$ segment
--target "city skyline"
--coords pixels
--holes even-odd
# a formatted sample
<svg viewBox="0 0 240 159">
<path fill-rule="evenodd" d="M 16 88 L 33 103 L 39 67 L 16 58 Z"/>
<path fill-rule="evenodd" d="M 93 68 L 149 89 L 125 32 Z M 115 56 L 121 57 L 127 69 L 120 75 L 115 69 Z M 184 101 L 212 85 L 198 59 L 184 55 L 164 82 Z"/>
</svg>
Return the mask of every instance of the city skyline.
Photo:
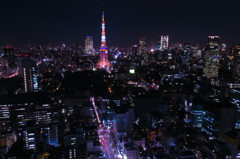
<svg viewBox="0 0 240 159">
<path fill-rule="evenodd" d="M 182 158 L 203 159 L 225 159 L 240 158 L 240 44 L 238 44 L 238 22 L 231 20 L 236 14 L 230 18 L 230 23 L 224 21 L 224 12 L 229 12 L 228 16 L 235 12 L 234 8 L 228 8 L 232 2 L 224 3 L 202 2 L 197 5 L 173 0 L 168 2 L 153 0 L 148 1 L 110 2 L 93 3 L 97 0 L 90 0 L 82 2 L 72 1 L 68 3 L 61 0 L 37 3 L 26 0 L 18 5 L 9 3 L 2 12 L 9 13 L 0 28 L 5 28 L 5 33 L 1 34 L 0 47 L 0 158 L 33 159 L 45 158 L 52 159 L 58 158 L 65 159 L 146 159 L 178 159 Z M 14 37 L 16 43 L 8 43 L 6 36 L 10 40 Z M 20 19 L 8 18 L 12 16 Z M 19 48 L 17 44 L 25 46 Z M 233 24 L 234 28 L 230 29 Z"/>
<path fill-rule="evenodd" d="M 202 1 L 198 4 L 189 3 L 190 1 L 181 2 L 176 1 L 168 2 L 151 1 L 147 2 L 141 1 L 130 1 L 132 2 L 122 1 L 121 3 L 115 2 L 105 1 L 105 7 L 107 23 L 106 32 L 109 40 L 107 46 L 129 47 L 138 43 L 139 36 L 146 36 L 146 46 L 149 47 L 152 42 L 157 45 L 158 38 L 162 35 L 169 35 L 170 39 L 169 44 L 180 42 L 181 43 L 190 42 L 193 44 L 198 44 L 205 46 L 206 37 L 210 35 L 215 35 L 220 36 L 222 40 L 226 41 L 227 46 L 236 46 L 239 42 L 237 29 L 240 24 L 237 20 L 237 9 L 234 9 L 240 2 L 212 1 Z M 69 3 L 62 1 L 50 1 L 52 2 L 43 1 L 40 3 L 28 1 L 20 2 L 1 2 L 1 14 L 4 18 L 3 21 L 5 25 L 1 25 L 2 37 L 0 41 L 1 46 L 7 45 L 20 46 L 24 46 L 30 44 L 49 45 L 47 44 L 58 45 L 65 42 L 69 47 L 73 43 L 77 43 L 82 46 L 84 46 L 85 37 L 89 35 L 93 36 L 94 40 L 94 49 L 100 46 L 100 29 L 101 18 L 98 14 L 102 11 L 100 7 L 103 2 L 94 0 L 85 2 L 73 1 Z M 227 21 L 231 22 L 232 25 L 228 25 Z"/>
</svg>

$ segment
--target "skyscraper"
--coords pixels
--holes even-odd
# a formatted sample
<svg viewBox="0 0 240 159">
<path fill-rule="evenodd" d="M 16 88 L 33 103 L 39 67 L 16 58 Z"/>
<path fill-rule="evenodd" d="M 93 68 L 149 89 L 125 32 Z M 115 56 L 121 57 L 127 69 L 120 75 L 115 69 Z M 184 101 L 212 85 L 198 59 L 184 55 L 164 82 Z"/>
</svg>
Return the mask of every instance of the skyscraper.
<svg viewBox="0 0 240 159">
<path fill-rule="evenodd" d="M 96 67 L 98 69 L 105 69 L 106 71 L 110 71 L 110 68 L 111 66 L 108 60 L 107 48 L 106 43 L 105 28 L 104 13 L 104 9 L 102 12 L 102 30 L 101 43 L 100 52 L 101 50 L 100 57 L 98 63 Z M 102 6 L 104 6 L 103 4 Z"/>
<path fill-rule="evenodd" d="M 157 49 L 160 50 L 161 44 L 161 38 L 159 36 L 158 40 Z"/>
<path fill-rule="evenodd" d="M 163 36 L 165 35 L 161 35 L 160 45 L 160 49 L 161 51 L 166 50 L 168 49 L 169 43 L 169 36 L 167 35 Z"/>
<path fill-rule="evenodd" d="M 222 41 L 221 46 L 221 51 L 225 51 L 226 49 L 226 42 Z"/>
<path fill-rule="evenodd" d="M 8 61 L 9 74 L 11 74 L 13 69 L 17 68 L 16 67 L 16 62 L 15 49 L 10 46 L 12 45 L 8 45 L 8 47 L 7 45 L 5 49 L 4 47 L 4 57 L 6 57 Z"/>
<path fill-rule="evenodd" d="M 35 121 L 33 120 L 31 121 L 27 121 L 27 124 L 25 132 L 25 137 L 26 145 L 27 149 L 36 149 L 36 134 Z"/>
<path fill-rule="evenodd" d="M 49 128 L 48 131 L 48 142 L 50 145 L 54 145 L 56 147 L 60 146 L 58 144 L 58 126 L 56 125 L 52 125 L 49 131 Z"/>
<path fill-rule="evenodd" d="M 72 48 L 72 49 L 75 54 L 78 50 L 78 46 L 77 43 L 73 43 Z"/>
<path fill-rule="evenodd" d="M 37 92 L 38 90 L 38 81 L 37 72 L 36 61 L 28 59 L 25 59 L 23 62 L 23 70 L 24 86 L 24 91 L 27 92 Z"/>
<path fill-rule="evenodd" d="M 61 45 L 62 51 L 65 51 L 66 47 L 66 44 L 64 43 Z"/>
<path fill-rule="evenodd" d="M 2 57 L 1 59 L 0 57 L 0 79 L 1 77 L 1 76 L 5 76 L 5 77 L 9 75 L 9 72 L 8 65 L 9 67 L 8 63 L 8 59 L 6 57 Z"/>
<path fill-rule="evenodd" d="M 93 40 L 92 36 L 86 36 L 85 43 L 85 54 L 89 54 L 87 55 L 92 54 L 93 54 Z"/>
<path fill-rule="evenodd" d="M 137 45 L 133 45 L 132 48 L 132 54 L 133 56 L 137 56 Z"/>
<path fill-rule="evenodd" d="M 209 36 L 206 45 L 204 59 L 203 76 L 209 78 L 216 78 L 218 77 L 219 65 L 219 57 L 221 48 L 220 37 L 218 36 Z"/>
<path fill-rule="evenodd" d="M 216 103 L 205 103 L 203 107 L 204 116 L 202 118 L 202 131 L 208 134 L 209 138 L 215 139 L 219 139 L 220 141 L 224 141 L 224 133 L 226 133 L 228 131 L 232 131 L 234 128 L 235 121 L 236 115 L 236 106 L 235 108 L 232 104 L 219 102 L 218 103 L 214 102 Z"/>
<path fill-rule="evenodd" d="M 235 48 L 234 58 L 233 61 L 233 65 L 232 74 L 239 78 L 240 76 L 240 44 L 238 44 Z"/>
<path fill-rule="evenodd" d="M 145 36 L 140 36 L 139 39 L 139 55 L 142 54 L 144 54 L 146 50 L 146 40 Z"/>
</svg>

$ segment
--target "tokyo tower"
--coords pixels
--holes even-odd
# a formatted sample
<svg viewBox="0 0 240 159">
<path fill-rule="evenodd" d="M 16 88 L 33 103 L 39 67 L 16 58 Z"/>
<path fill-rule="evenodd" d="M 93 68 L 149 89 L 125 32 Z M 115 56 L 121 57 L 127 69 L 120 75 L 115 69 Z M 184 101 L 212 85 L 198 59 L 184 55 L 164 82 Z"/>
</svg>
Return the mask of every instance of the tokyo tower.
<svg viewBox="0 0 240 159">
<path fill-rule="evenodd" d="M 106 51 L 107 51 L 106 41 L 105 30 L 104 12 L 104 9 L 102 12 L 102 28 L 101 43 L 100 51 L 101 51 L 99 60 L 97 64 L 96 69 L 104 69 L 108 72 L 110 72 L 110 68 L 111 66 L 109 61 L 108 60 L 108 55 Z M 104 5 L 105 4 L 101 5 L 104 6 Z"/>
</svg>

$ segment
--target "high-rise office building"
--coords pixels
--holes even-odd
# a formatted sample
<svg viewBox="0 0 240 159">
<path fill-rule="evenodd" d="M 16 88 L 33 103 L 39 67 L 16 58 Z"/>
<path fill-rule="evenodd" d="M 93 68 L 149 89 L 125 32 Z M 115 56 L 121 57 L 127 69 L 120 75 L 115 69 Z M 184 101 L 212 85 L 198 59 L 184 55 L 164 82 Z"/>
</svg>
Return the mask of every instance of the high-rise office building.
<svg viewBox="0 0 240 159">
<path fill-rule="evenodd" d="M 169 36 L 167 35 L 163 36 L 165 35 L 161 35 L 160 45 L 159 48 L 161 51 L 166 50 L 168 49 L 169 45 Z"/>
<path fill-rule="evenodd" d="M 77 43 L 73 43 L 72 48 L 72 49 L 74 53 L 78 51 L 78 47 Z"/>
<path fill-rule="evenodd" d="M 228 132 L 233 130 L 235 126 L 236 114 L 236 108 L 231 104 L 227 103 L 223 103 L 219 102 L 220 103 L 208 103 L 204 104 L 204 107 L 203 112 L 204 116 L 202 119 L 202 127 L 201 131 L 202 131 L 208 134 L 210 140 L 211 139 L 218 139 L 222 141 L 224 141 L 224 133 Z"/>
<path fill-rule="evenodd" d="M 155 50 L 154 43 L 152 41 L 150 51 L 153 52 Z"/>
<path fill-rule="evenodd" d="M 133 45 L 132 48 L 132 55 L 135 56 L 137 55 L 137 45 Z"/>
<path fill-rule="evenodd" d="M 4 146 L 11 147 L 14 143 L 15 142 L 17 141 L 17 138 L 15 134 L 15 131 L 5 132 L 2 131 L 0 134 L 0 146 Z"/>
<path fill-rule="evenodd" d="M 216 78 L 218 77 L 219 65 L 219 60 L 221 47 L 220 38 L 219 36 L 209 36 L 206 45 L 204 59 L 203 76 L 209 78 Z"/>
<path fill-rule="evenodd" d="M 93 40 L 92 36 L 86 36 L 85 43 L 85 54 L 93 54 Z"/>
<path fill-rule="evenodd" d="M 133 108 L 129 108 L 125 109 L 121 107 L 115 107 L 113 111 L 113 129 L 117 131 L 118 135 L 118 137 L 124 137 L 126 134 L 127 136 L 130 135 L 132 132 L 132 127 L 134 115 L 133 112 Z"/>
<path fill-rule="evenodd" d="M 232 73 L 234 76 L 239 78 L 240 76 L 240 44 L 238 44 L 235 48 L 234 52 L 233 65 L 233 69 L 231 69 L 232 71 Z"/>
<path fill-rule="evenodd" d="M 66 44 L 64 43 L 62 43 L 61 47 L 61 51 L 65 51 L 66 47 Z"/>
<path fill-rule="evenodd" d="M 144 36 L 140 36 L 139 39 L 139 55 L 142 54 L 144 54 L 146 50 L 146 37 Z"/>
<path fill-rule="evenodd" d="M 15 49 L 10 46 L 12 45 L 7 45 L 9 46 L 5 46 L 7 47 L 3 49 L 4 53 L 4 57 L 6 57 L 8 61 L 9 74 L 11 74 L 13 69 L 16 68 L 16 62 Z"/>
<path fill-rule="evenodd" d="M 27 149 L 36 149 L 36 134 L 35 121 L 33 120 L 29 121 L 27 121 L 27 123 L 25 133 L 25 140 Z"/>
<path fill-rule="evenodd" d="M 235 124 L 235 129 L 240 129 L 240 92 L 239 88 L 235 88 L 231 85 L 230 84 L 230 89 L 231 87 L 229 96 L 230 98 L 230 103 L 234 104 L 236 106 L 237 110 L 237 114 Z"/>
<path fill-rule="evenodd" d="M 192 108 L 190 109 L 190 113 L 189 115 L 190 119 L 192 122 L 192 126 L 195 127 L 202 127 L 202 124 L 203 112 L 204 114 L 203 109 L 203 103 L 202 105 L 201 100 L 200 100 L 196 102 L 194 101 Z"/>
<path fill-rule="evenodd" d="M 0 119 L 1 129 L 4 130 L 12 129 L 16 130 L 20 128 L 26 127 L 26 121 L 35 120 L 36 124 L 39 125 L 47 125 L 51 123 L 57 123 L 58 119 L 56 115 L 58 114 L 58 111 L 56 106 L 54 106 L 53 100 L 49 98 L 49 94 L 45 93 L 37 92 L 38 93 L 17 94 L 12 96 L 8 98 L 2 99 L 0 101 L 0 113 Z M 51 127 L 51 128 L 55 133 L 57 130 L 57 128 Z M 53 132 L 53 136 L 58 137 L 54 134 Z M 10 104 L 5 104 L 7 103 L 12 103 Z"/>
<path fill-rule="evenodd" d="M 9 64 L 8 66 L 8 61 L 6 57 L 2 57 L 1 59 L 0 57 L 0 78 L 3 76 L 8 76 L 9 74 L 9 69 L 8 68 Z"/>
<path fill-rule="evenodd" d="M 20 56 L 18 56 L 17 59 L 17 66 L 18 76 L 19 78 L 23 78 L 23 65 L 24 57 Z"/>
<path fill-rule="evenodd" d="M 58 144 L 58 126 L 57 125 L 53 125 L 49 128 L 48 126 L 47 132 L 48 130 L 47 136 L 48 134 L 48 144 L 53 145 L 56 147 L 60 146 Z"/>
<path fill-rule="evenodd" d="M 222 41 L 221 46 L 221 51 L 225 51 L 226 49 L 226 42 Z"/>
<path fill-rule="evenodd" d="M 24 91 L 27 92 L 37 92 L 38 90 L 38 81 L 37 72 L 36 61 L 28 59 L 27 59 L 23 61 L 23 70 L 24 86 Z"/>
<path fill-rule="evenodd" d="M 191 60 L 192 49 L 192 45 L 189 43 L 184 43 L 183 46 L 183 50 L 182 61 L 182 65 L 190 66 L 189 65 Z"/>
<path fill-rule="evenodd" d="M 161 42 L 161 38 L 159 36 L 158 40 L 157 49 L 160 50 Z"/>
</svg>

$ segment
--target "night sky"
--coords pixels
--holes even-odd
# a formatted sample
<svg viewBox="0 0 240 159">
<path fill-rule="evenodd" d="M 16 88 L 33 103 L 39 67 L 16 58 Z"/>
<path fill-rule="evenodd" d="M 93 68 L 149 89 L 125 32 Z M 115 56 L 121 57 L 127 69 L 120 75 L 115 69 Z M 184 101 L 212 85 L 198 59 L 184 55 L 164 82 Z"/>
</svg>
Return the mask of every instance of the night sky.
<svg viewBox="0 0 240 159">
<path fill-rule="evenodd" d="M 227 46 L 234 46 L 240 42 L 240 11 L 239 13 L 240 0 L 155 0 L 105 0 L 105 10 L 106 32 L 107 46 L 129 47 L 134 44 L 138 44 L 138 37 L 142 35 L 146 36 L 148 47 L 153 41 L 156 46 L 159 36 L 167 34 L 170 39 L 170 44 L 180 42 L 180 43 L 189 42 L 196 44 L 205 45 L 208 35 L 219 35 L 221 39 L 227 42 Z M 86 35 L 92 35 L 94 39 L 94 47 L 100 46 L 101 26 L 101 5 L 103 1 L 99 0 L 31 0 L 0 0 L 0 15 L 1 19 L 0 32 L 0 46 L 6 45 L 21 46 L 25 46 L 28 44 L 34 44 L 47 45 L 50 43 L 53 45 L 59 45 L 64 42 L 69 46 L 75 43 L 84 46 L 84 40 Z"/>
</svg>

